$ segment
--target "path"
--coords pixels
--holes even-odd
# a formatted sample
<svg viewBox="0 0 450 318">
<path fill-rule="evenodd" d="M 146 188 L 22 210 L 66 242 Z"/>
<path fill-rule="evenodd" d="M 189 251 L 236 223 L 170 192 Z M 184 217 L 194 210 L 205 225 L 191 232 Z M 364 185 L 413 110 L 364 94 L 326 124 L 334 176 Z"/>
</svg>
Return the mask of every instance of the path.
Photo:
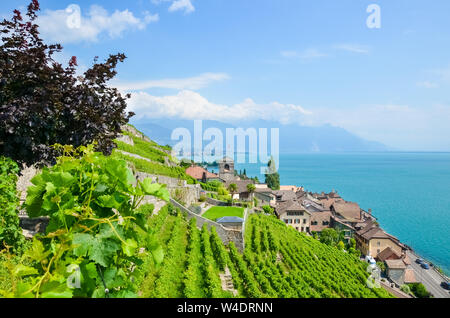
<svg viewBox="0 0 450 318">
<path fill-rule="evenodd" d="M 450 298 L 450 292 L 439 285 L 445 280 L 432 266 L 429 270 L 424 269 L 418 264 L 415 262 L 417 258 L 421 258 L 409 250 L 407 254 L 411 261 L 411 265 L 414 271 L 417 281 L 421 282 L 426 288 L 429 292 L 433 294 L 435 298 Z"/>
</svg>

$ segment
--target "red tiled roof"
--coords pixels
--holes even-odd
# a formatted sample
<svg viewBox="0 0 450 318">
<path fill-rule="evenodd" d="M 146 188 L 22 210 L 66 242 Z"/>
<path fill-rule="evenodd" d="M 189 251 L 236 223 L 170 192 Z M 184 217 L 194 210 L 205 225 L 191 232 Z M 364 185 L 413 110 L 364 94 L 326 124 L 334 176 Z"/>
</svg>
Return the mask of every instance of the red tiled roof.
<svg viewBox="0 0 450 318">
<path fill-rule="evenodd" d="M 402 257 L 399 255 L 389 247 L 387 247 L 377 255 L 377 258 L 381 261 L 385 261 L 389 259 L 399 259 Z"/>
<path fill-rule="evenodd" d="M 186 173 L 195 179 L 199 180 L 203 178 L 204 172 L 206 175 L 206 179 L 210 179 L 219 178 L 217 174 L 212 173 L 201 167 L 197 166 L 192 166 L 186 169 Z"/>
</svg>

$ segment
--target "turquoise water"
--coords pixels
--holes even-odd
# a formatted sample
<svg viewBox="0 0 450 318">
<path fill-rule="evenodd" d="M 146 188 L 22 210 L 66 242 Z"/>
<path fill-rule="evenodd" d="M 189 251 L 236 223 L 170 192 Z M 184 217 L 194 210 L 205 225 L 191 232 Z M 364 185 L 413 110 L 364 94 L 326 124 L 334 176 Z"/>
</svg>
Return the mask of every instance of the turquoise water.
<svg viewBox="0 0 450 318">
<path fill-rule="evenodd" d="M 345 200 L 357 202 L 365 210 L 372 209 L 373 215 L 377 217 L 382 228 L 414 249 L 417 253 L 443 269 L 446 273 L 450 275 L 450 153 L 355 153 L 349 154 L 286 154 L 280 156 L 280 172 L 281 184 L 303 186 L 309 191 L 318 192 L 336 190 Z M 264 176 L 259 174 L 260 165 L 237 164 L 236 169 L 246 169 L 248 176 L 257 176 L 264 183 Z"/>
</svg>

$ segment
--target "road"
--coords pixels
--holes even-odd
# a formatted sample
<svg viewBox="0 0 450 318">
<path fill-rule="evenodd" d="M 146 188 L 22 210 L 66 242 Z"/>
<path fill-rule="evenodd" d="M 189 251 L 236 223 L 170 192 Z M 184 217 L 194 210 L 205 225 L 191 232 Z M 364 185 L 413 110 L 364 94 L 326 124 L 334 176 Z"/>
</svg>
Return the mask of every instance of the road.
<svg viewBox="0 0 450 318">
<path fill-rule="evenodd" d="M 418 256 L 410 251 L 407 251 L 407 254 L 411 261 L 411 265 L 414 270 L 417 281 L 421 282 L 426 288 L 429 292 L 433 294 L 435 298 L 450 298 L 450 291 L 443 289 L 440 285 L 444 278 L 431 267 L 427 270 L 422 268 L 420 265 L 415 262 Z"/>
</svg>

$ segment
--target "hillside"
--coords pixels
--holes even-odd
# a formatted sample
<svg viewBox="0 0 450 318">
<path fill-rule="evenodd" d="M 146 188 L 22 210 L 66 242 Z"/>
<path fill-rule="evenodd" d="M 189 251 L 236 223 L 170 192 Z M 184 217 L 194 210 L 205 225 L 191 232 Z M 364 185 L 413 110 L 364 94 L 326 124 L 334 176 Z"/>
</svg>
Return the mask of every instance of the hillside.
<svg viewBox="0 0 450 318">
<path fill-rule="evenodd" d="M 365 271 L 366 265 L 356 258 L 288 228 L 281 222 L 269 216 L 252 214 L 249 218 L 246 229 L 246 247 L 243 255 L 239 253 L 234 245 L 224 246 L 214 229 L 210 233 L 204 226 L 200 231 L 196 226 L 194 218 L 188 224 L 182 215 L 174 216 L 169 214 L 167 206 L 158 215 L 151 218 L 149 223 L 157 234 L 166 254 L 161 267 L 157 267 L 150 258 L 145 264 L 146 273 L 141 286 L 141 296 L 146 297 L 185 297 L 190 298 L 219 297 L 240 297 L 259 298 L 264 297 L 279 298 L 326 298 L 333 297 L 358 298 L 391 297 L 388 293 L 381 289 L 369 289 L 366 285 L 366 280 L 369 274 Z"/>
<path fill-rule="evenodd" d="M 119 237 L 129 232 L 127 240 L 119 242 L 106 225 L 99 228 L 97 236 L 84 233 L 73 233 L 76 249 L 65 256 L 72 260 L 70 253 L 79 256 L 82 276 L 90 281 L 83 289 L 74 291 L 67 289 L 63 276 L 49 292 L 41 291 L 41 296 L 56 297 L 105 297 L 103 286 L 114 287 L 114 297 L 193 298 L 245 297 L 252 298 L 272 297 L 281 298 L 361 298 L 392 297 L 382 289 L 369 289 L 366 283 L 369 273 L 365 271 L 367 265 L 356 257 L 297 232 L 272 216 L 250 213 L 245 224 L 245 247 L 243 253 L 239 252 L 233 242 L 224 245 L 214 226 L 209 229 L 205 226 L 199 229 L 194 218 L 163 200 L 159 207 L 151 203 L 144 204 L 132 212 L 140 223 L 130 224 L 116 233 L 123 233 Z M 195 183 L 170 154 L 169 148 L 160 146 L 131 126 L 127 126 L 123 135 L 116 140 L 118 147 L 109 158 L 97 157 L 99 171 L 110 176 L 125 176 L 132 179 L 125 170 L 126 163 L 122 161 L 114 162 L 115 158 L 126 160 L 132 169 L 153 175 L 173 177 Z M 34 260 L 48 257 L 48 253 L 43 253 L 44 243 L 50 247 L 48 240 L 55 240 L 54 236 L 62 235 L 66 232 L 62 229 L 33 241 L 32 247 L 25 254 L 30 263 L 24 266 L 18 258 L 0 259 L 0 295 L 7 297 L 22 297 L 23 290 L 13 289 L 18 280 L 28 286 L 39 279 L 37 271 L 31 267 Z M 122 190 L 110 195 L 103 195 L 94 200 L 101 204 L 100 213 L 110 213 L 112 205 L 130 212 L 127 201 L 118 197 L 131 190 L 127 180 L 122 180 Z M 83 159 L 67 158 L 71 164 L 59 163 L 71 171 L 64 173 L 65 181 L 78 180 L 70 175 L 75 172 L 74 165 L 91 165 L 89 156 Z M 111 221 L 115 214 L 111 214 L 107 220 L 89 218 L 87 222 L 100 220 L 109 224 L 113 229 L 122 226 L 119 219 Z M 67 191 L 65 183 L 60 183 L 60 172 L 46 173 L 46 178 L 54 177 L 53 182 Z M 103 281 L 93 266 L 94 262 L 100 262 L 109 278 Z M 122 244 L 122 259 L 132 263 L 115 264 L 113 256 Z M 113 273 L 121 271 L 123 278 L 129 269 L 132 280 L 125 279 L 115 282 Z M 54 230 L 59 219 L 54 213 L 47 232 Z M 144 182 L 143 189 L 150 192 L 161 186 Z M 38 213 L 43 213 L 38 204 L 29 206 Z M 117 183 L 112 181 L 110 189 L 117 191 Z M 90 191 L 105 191 L 97 186 L 92 186 Z M 15 267 L 21 270 L 20 275 L 13 274 Z M 88 228 L 82 223 L 75 228 Z M 31 191 L 41 191 L 38 185 Z M 47 205 L 57 211 L 57 206 Z M 91 196 L 84 190 L 83 196 Z M 40 183 L 40 176 L 35 182 Z"/>
<path fill-rule="evenodd" d="M 245 249 L 243 255 L 239 253 L 232 242 L 228 247 L 223 244 L 214 227 L 209 232 L 205 227 L 198 229 L 194 219 L 188 220 L 180 213 L 173 213 L 173 207 L 169 204 L 149 219 L 149 225 L 155 233 L 165 252 L 165 257 L 161 266 L 156 266 L 150 257 L 142 268 L 143 276 L 141 291 L 143 297 L 193 297 L 197 298 L 210 297 L 279 297 L 283 298 L 328 297 L 391 297 L 388 293 L 381 289 L 369 289 L 365 283 L 369 275 L 366 271 L 367 264 L 352 256 L 295 231 L 271 216 L 251 214 L 247 220 L 245 232 Z M 137 170 L 190 180 L 191 179 L 169 154 L 167 147 L 162 147 L 129 125 L 124 134 L 132 139 L 133 145 L 118 141 L 118 147 L 112 155 L 130 161 Z M 138 159 L 129 154 L 138 155 L 145 159 Z"/>
</svg>

